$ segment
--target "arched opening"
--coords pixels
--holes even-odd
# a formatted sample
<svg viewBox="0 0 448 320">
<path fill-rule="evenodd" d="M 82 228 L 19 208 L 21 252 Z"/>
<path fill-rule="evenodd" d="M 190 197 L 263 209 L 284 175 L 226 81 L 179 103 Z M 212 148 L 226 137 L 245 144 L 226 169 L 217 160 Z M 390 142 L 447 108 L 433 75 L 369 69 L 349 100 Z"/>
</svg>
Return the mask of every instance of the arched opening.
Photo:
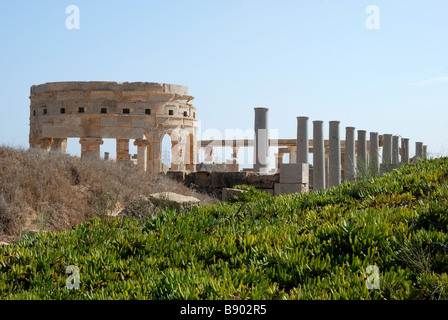
<svg viewBox="0 0 448 320">
<path fill-rule="evenodd" d="M 172 148 L 171 137 L 169 134 L 165 134 L 162 140 L 162 151 L 161 155 L 162 165 L 163 167 L 166 166 L 166 168 L 170 169 L 171 167 L 172 159 L 171 150 Z"/>
</svg>

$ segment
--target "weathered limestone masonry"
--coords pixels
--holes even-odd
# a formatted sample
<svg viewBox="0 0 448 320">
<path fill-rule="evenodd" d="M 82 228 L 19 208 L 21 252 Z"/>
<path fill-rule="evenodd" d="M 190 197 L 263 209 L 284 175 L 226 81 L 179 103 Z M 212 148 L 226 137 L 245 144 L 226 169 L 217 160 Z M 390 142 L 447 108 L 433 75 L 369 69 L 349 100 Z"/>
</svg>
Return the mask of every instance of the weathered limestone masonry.
<svg viewBox="0 0 448 320">
<path fill-rule="evenodd" d="M 309 165 L 306 163 L 294 163 L 292 164 L 282 164 L 280 167 L 279 179 L 279 183 L 274 183 L 274 195 L 278 196 L 282 194 L 301 193 L 309 193 Z"/>
<path fill-rule="evenodd" d="M 423 158 L 426 159 L 428 155 L 427 154 L 427 145 L 423 145 Z"/>
<path fill-rule="evenodd" d="M 350 181 L 355 179 L 356 175 L 356 158 L 355 135 L 355 127 L 346 127 L 345 153 L 344 166 L 344 174 L 345 180 Z"/>
<path fill-rule="evenodd" d="M 274 184 L 274 195 L 279 196 L 277 195 L 296 193 L 305 193 L 309 192 L 309 172 L 308 155 L 309 151 L 308 128 L 307 122 L 309 117 L 297 117 L 297 133 L 296 148 L 292 147 L 288 148 L 290 156 L 290 163 L 286 164 L 281 164 L 278 160 L 279 176 L 279 182 Z"/>
<path fill-rule="evenodd" d="M 268 160 L 268 138 L 268 109 L 259 107 L 260 108 L 255 108 L 255 117 L 254 132 L 255 136 L 254 143 L 254 172 L 263 174 L 267 174 L 269 165 Z"/>
<path fill-rule="evenodd" d="M 384 134 L 383 137 L 383 146 L 382 163 L 385 164 L 391 164 L 392 162 L 392 134 Z"/>
<path fill-rule="evenodd" d="M 423 159 L 423 143 L 421 142 L 416 142 L 415 145 L 416 145 L 416 149 L 415 153 L 416 159 L 418 162 L 422 157 Z"/>
<path fill-rule="evenodd" d="M 409 139 L 403 137 L 401 149 L 399 145 L 399 137 L 388 134 L 380 135 L 376 132 L 370 132 L 370 140 L 366 141 L 366 130 L 358 130 L 358 139 L 355 141 L 355 127 L 346 127 L 346 140 L 341 142 L 339 134 L 339 121 L 329 121 L 329 138 L 325 141 L 323 131 L 323 121 L 313 121 L 313 139 L 308 139 L 308 117 L 297 117 L 297 139 L 284 139 L 270 140 L 265 133 L 253 140 L 233 140 L 201 141 L 201 147 L 213 149 L 214 146 L 238 146 L 232 157 L 236 158 L 238 147 L 252 147 L 263 151 L 257 155 L 265 161 L 256 160 L 253 172 L 199 172 L 181 175 L 172 172 L 168 174 L 184 181 L 187 186 L 192 185 L 201 190 L 217 194 L 223 193 L 223 201 L 242 192 L 231 188 L 236 185 L 241 184 L 251 185 L 260 190 L 276 195 L 295 193 L 305 193 L 311 190 L 319 190 L 329 188 L 340 184 L 342 180 L 351 181 L 365 174 L 375 174 L 388 172 L 400 166 L 400 153 L 402 163 L 409 163 Z M 266 167 L 261 171 L 260 162 L 267 161 L 268 153 L 264 151 L 271 147 L 279 147 L 276 156 L 276 166 L 279 172 L 275 174 L 266 174 Z M 266 108 L 255 108 L 255 132 L 268 128 Z M 427 158 L 427 147 L 418 141 L 416 145 L 416 156 L 412 159 Z M 313 168 L 308 167 L 308 153 L 313 153 Z M 283 156 L 286 153 L 290 155 L 290 163 L 283 163 Z M 382 163 L 380 163 L 380 151 L 382 146 Z"/>
<path fill-rule="evenodd" d="M 340 121 L 330 121 L 329 124 L 329 184 L 329 188 L 339 185 L 341 182 L 341 151 L 340 144 L 339 127 Z"/>
<path fill-rule="evenodd" d="M 364 173 L 367 169 L 368 165 L 367 148 L 366 131 L 364 130 L 358 130 L 357 152 L 357 164 L 358 172 L 360 172 Z"/>
<path fill-rule="evenodd" d="M 379 173 L 379 137 L 377 132 L 370 132 L 370 142 L 369 163 L 369 167 L 370 173 L 375 174 Z"/>
<path fill-rule="evenodd" d="M 406 164 L 410 163 L 409 162 L 409 139 L 407 138 L 402 138 L 401 157 L 401 163 Z"/>
<path fill-rule="evenodd" d="M 29 146 L 60 152 L 66 152 L 68 138 L 79 138 L 82 158 L 100 159 L 100 148 L 105 139 L 116 139 L 117 161 L 130 161 L 129 144 L 131 139 L 137 147 L 137 168 L 157 173 L 164 172 L 169 176 L 199 190 L 208 192 L 219 196 L 224 188 L 245 184 L 274 195 L 325 189 L 338 185 L 343 181 L 351 181 L 364 174 L 366 169 L 373 174 L 391 171 L 402 163 L 416 162 L 427 157 L 427 146 L 417 141 L 415 157 L 409 158 L 409 139 L 403 138 L 399 147 L 399 137 L 370 131 L 370 140 L 366 141 L 366 130 L 358 130 L 358 138 L 356 142 L 354 127 L 347 127 L 345 141 L 340 140 L 339 121 L 329 121 L 329 137 L 325 141 L 323 131 L 323 121 L 313 121 L 313 139 L 308 139 L 308 117 L 297 117 L 297 139 L 268 139 L 268 108 L 255 108 L 254 139 L 202 141 L 197 141 L 198 126 L 196 116 L 196 111 L 191 102 L 194 98 L 188 94 L 188 88 L 184 86 L 159 83 L 136 82 L 132 83 L 106 82 L 54 82 L 31 87 L 30 124 Z M 240 171 L 238 160 L 238 150 L 242 147 L 254 147 L 255 158 L 252 172 Z M 172 162 L 170 171 L 162 164 L 161 157 L 162 138 L 166 135 L 171 137 L 172 151 Z M 213 147 L 231 147 L 233 151 L 232 158 L 221 164 L 213 163 Z M 269 147 L 277 147 L 276 162 L 278 173 L 269 170 Z M 205 163 L 199 163 L 199 148 L 205 148 Z M 308 164 L 309 153 L 313 153 L 313 168 Z M 283 163 L 283 154 L 289 154 L 289 163 Z M 379 150 L 382 146 L 382 164 L 379 163 Z M 105 153 L 105 160 L 109 160 L 109 153 Z"/>
<path fill-rule="evenodd" d="M 219 198 L 223 197 L 223 199 L 229 197 L 228 192 L 223 189 L 232 188 L 236 185 L 250 185 L 261 191 L 274 195 L 274 186 L 280 182 L 280 174 L 274 174 L 268 175 L 245 171 L 239 172 L 224 172 L 206 171 L 192 172 L 190 173 L 178 171 L 168 171 L 166 175 L 171 178 L 184 184 L 190 188 L 213 195 Z"/>
<path fill-rule="evenodd" d="M 296 159 L 297 163 L 308 163 L 309 144 L 308 133 L 308 117 L 297 117 L 297 155 Z"/>
<path fill-rule="evenodd" d="M 380 173 L 382 174 L 391 171 L 399 166 L 398 159 L 398 152 L 399 148 L 398 143 L 398 136 L 394 136 L 391 134 L 383 134 L 383 147 L 382 162 L 380 165 Z"/>
<path fill-rule="evenodd" d="M 81 150 L 81 157 L 100 158 L 100 146 L 106 138 L 116 139 L 117 161 L 129 161 L 129 140 L 135 139 L 134 143 L 138 148 L 137 164 L 141 169 L 156 172 L 162 172 L 161 145 L 164 135 L 168 134 L 176 145 L 174 158 L 178 167 L 193 170 L 198 160 L 198 151 L 196 146 L 198 125 L 197 127 L 196 111 L 191 102 L 194 98 L 188 94 L 188 88 L 184 86 L 160 83 L 136 82 L 54 82 L 31 87 L 30 124 L 29 146 L 66 152 L 67 138 L 80 138 Z"/>
<path fill-rule="evenodd" d="M 318 190 L 325 189 L 325 153 L 323 131 L 323 121 L 313 121 L 313 190 Z"/>
<path fill-rule="evenodd" d="M 399 149 L 400 151 L 399 144 L 399 136 L 393 136 L 392 141 L 392 164 L 399 164 Z"/>
</svg>

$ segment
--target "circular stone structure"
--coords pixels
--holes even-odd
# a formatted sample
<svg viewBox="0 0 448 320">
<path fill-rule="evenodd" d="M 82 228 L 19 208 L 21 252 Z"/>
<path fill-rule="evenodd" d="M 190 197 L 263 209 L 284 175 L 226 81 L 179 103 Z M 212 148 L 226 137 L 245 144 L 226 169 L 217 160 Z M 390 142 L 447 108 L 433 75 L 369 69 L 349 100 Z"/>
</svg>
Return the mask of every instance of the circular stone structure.
<svg viewBox="0 0 448 320">
<path fill-rule="evenodd" d="M 81 150 L 81 157 L 100 158 L 100 146 L 105 138 L 117 140 L 117 161 L 129 161 L 129 139 L 135 139 L 134 145 L 138 146 L 137 165 L 143 169 L 153 172 L 162 172 L 161 154 L 162 140 L 165 134 L 170 135 L 172 142 L 172 170 L 193 170 L 198 156 L 196 141 L 198 127 L 196 116 L 196 111 L 191 102 L 194 98 L 190 96 L 186 86 L 161 83 L 139 82 L 54 82 L 31 86 L 30 94 L 30 132 L 29 139 L 30 147 L 38 147 L 49 150 L 66 151 L 67 138 L 80 138 Z"/>
</svg>

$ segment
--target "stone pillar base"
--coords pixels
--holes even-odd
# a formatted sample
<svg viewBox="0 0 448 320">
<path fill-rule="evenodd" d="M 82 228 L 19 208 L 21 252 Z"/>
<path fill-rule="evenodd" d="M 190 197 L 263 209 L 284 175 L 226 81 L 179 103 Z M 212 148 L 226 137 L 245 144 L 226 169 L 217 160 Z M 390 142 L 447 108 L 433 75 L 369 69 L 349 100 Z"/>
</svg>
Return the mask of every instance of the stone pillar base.
<svg viewBox="0 0 448 320">
<path fill-rule="evenodd" d="M 226 160 L 226 172 L 239 172 L 240 170 L 240 166 L 238 160 L 235 158 L 231 159 Z"/>
<path fill-rule="evenodd" d="M 300 193 L 307 193 L 308 191 L 308 185 L 304 184 L 294 183 L 275 183 L 274 186 L 274 195 L 277 196 L 285 194 Z"/>
<path fill-rule="evenodd" d="M 301 163 L 295 163 L 291 164 L 280 164 L 280 171 L 279 180 L 280 184 L 285 184 L 285 186 L 279 186 L 280 190 L 295 190 L 300 187 L 301 192 L 309 192 L 309 164 Z M 298 186 L 286 186 L 290 184 L 296 185 Z"/>
</svg>

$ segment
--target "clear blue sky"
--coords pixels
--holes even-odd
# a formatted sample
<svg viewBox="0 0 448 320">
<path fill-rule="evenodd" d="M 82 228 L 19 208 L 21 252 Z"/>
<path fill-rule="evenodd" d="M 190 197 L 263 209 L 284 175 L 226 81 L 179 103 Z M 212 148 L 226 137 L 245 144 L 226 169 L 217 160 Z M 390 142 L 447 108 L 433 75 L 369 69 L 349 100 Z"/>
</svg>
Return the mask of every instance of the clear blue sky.
<svg viewBox="0 0 448 320">
<path fill-rule="evenodd" d="M 179 0 L 151 1 L 135 0 L 119 1 L 47 0 L 43 1 L 1 0 L 0 5 L 0 112 L 0 144 L 28 147 L 29 119 L 29 90 L 32 85 L 57 81 L 129 81 L 162 82 L 186 85 L 193 96 L 202 132 L 216 128 L 224 137 L 226 129 L 252 129 L 254 120 L 254 106 L 269 107 L 269 127 L 277 130 L 279 138 L 296 138 L 296 116 L 308 116 L 311 120 L 324 120 L 327 133 L 329 120 L 341 120 L 341 139 L 345 137 L 345 126 L 351 126 L 369 131 L 395 134 L 410 138 L 412 156 L 415 141 L 423 141 L 434 156 L 448 155 L 448 0 L 440 0 Z M 368 5 L 376 5 L 380 10 L 380 30 L 368 30 L 365 25 Z M 68 30 L 65 23 L 68 16 L 65 11 L 70 4 L 80 8 L 80 30 Z M 79 154 L 80 146 L 70 142 L 68 151 Z"/>
</svg>

